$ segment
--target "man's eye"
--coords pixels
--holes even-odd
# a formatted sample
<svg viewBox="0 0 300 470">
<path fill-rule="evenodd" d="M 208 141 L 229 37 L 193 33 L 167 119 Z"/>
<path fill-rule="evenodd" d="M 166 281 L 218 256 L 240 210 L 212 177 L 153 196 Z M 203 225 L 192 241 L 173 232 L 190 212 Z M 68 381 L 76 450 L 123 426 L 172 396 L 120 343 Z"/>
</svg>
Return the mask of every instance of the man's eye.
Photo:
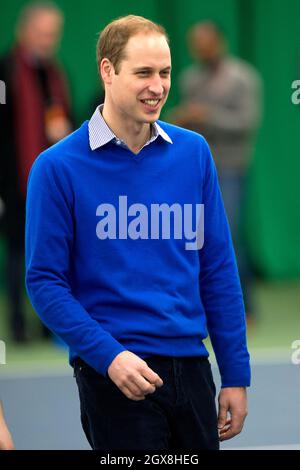
<svg viewBox="0 0 300 470">
<path fill-rule="evenodd" d="M 148 74 L 150 72 L 146 71 L 140 71 L 139 73 L 138 71 L 138 75 L 144 76 Z"/>
<path fill-rule="evenodd" d="M 170 74 L 170 72 L 169 71 L 165 71 L 160 74 L 164 77 L 168 77 Z"/>
</svg>

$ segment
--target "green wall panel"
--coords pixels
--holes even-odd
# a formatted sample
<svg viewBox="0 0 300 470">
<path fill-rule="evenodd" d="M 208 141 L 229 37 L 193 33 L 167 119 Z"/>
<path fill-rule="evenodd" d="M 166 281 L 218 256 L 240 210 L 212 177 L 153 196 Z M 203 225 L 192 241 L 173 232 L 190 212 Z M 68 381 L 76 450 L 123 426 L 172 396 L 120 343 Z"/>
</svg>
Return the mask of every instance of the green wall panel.
<svg viewBox="0 0 300 470">
<path fill-rule="evenodd" d="M 245 234 L 255 264 L 261 273 L 270 278 L 300 278 L 300 252 L 299 248 L 300 230 L 300 199 L 299 195 L 300 179 L 300 107 L 291 103 L 291 82 L 300 78 L 300 0 L 187 0 L 183 2 L 176 0 L 139 0 L 117 0 L 106 2 L 91 0 L 76 2 L 69 0 L 58 0 L 57 4 L 65 11 L 65 28 L 59 55 L 65 66 L 71 82 L 75 114 L 78 123 L 89 117 L 92 103 L 99 89 L 95 58 L 95 47 L 97 34 L 107 22 L 121 15 L 132 13 L 142 15 L 159 22 L 165 26 L 170 36 L 173 63 L 172 90 L 165 110 L 178 102 L 178 91 L 176 81 L 179 72 L 191 62 L 186 43 L 186 30 L 196 21 L 210 18 L 219 22 L 228 34 L 230 49 L 257 66 L 264 80 L 264 114 L 262 126 L 257 137 L 256 147 L 249 175 L 249 189 L 247 203 Z M 14 23 L 19 9 L 25 2 L 21 0 L 3 0 L 0 4 L 1 29 L 0 42 L 0 53 L 7 49 L 12 42 Z"/>
<path fill-rule="evenodd" d="M 247 231 L 253 257 L 260 268 L 268 277 L 279 278 L 300 277 L 300 252 L 299 248 L 300 232 L 300 199 L 299 195 L 300 177 L 300 142 L 299 138 L 300 120 L 300 106 L 293 105 L 291 101 L 291 83 L 299 77 L 300 30 L 299 23 L 300 4 L 298 0 L 289 0 L 285 2 L 281 0 L 254 0 L 255 26 L 253 39 L 256 64 L 264 79 L 265 111 L 263 125 L 258 138 L 251 176 L 251 182 L 248 200 L 249 204 Z"/>
</svg>

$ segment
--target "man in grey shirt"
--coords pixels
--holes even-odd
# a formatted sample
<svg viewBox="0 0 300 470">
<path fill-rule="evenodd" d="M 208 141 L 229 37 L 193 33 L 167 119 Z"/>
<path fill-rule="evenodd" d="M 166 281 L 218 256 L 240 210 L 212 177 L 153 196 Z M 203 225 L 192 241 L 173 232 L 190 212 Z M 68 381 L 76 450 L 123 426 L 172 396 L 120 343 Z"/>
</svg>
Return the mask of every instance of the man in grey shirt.
<svg viewBox="0 0 300 470">
<path fill-rule="evenodd" d="M 245 178 L 251 154 L 253 135 L 259 124 L 261 112 L 261 80 L 255 69 L 250 64 L 226 54 L 226 41 L 222 32 L 217 25 L 209 21 L 195 24 L 188 33 L 189 42 L 195 63 L 182 72 L 179 82 L 181 94 L 181 104 L 170 113 L 171 119 L 174 123 L 201 133 L 210 143 L 218 171 L 220 184 L 237 254 L 240 274 L 244 295 L 246 310 L 249 319 L 253 311 L 250 289 L 251 279 L 251 273 L 244 245 L 241 241 L 239 233 L 245 186 Z"/>
</svg>

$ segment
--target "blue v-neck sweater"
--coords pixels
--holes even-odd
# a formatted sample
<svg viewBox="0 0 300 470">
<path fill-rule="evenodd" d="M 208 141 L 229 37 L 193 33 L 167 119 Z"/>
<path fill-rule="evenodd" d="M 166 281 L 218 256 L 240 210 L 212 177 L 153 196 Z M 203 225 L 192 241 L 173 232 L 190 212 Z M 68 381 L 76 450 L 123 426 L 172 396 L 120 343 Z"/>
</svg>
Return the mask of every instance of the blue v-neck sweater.
<svg viewBox="0 0 300 470">
<path fill-rule="evenodd" d="M 246 345 L 244 305 L 231 238 L 218 184 L 214 163 L 207 142 L 196 133 L 158 121 L 160 125 L 172 139 L 172 144 L 159 137 L 136 155 L 128 149 L 112 142 L 92 151 L 89 144 L 88 121 L 66 138 L 42 153 L 34 163 L 29 177 L 26 212 L 26 287 L 33 306 L 43 322 L 66 342 L 70 349 L 70 363 L 78 355 L 100 373 L 105 375 L 112 360 L 122 351 L 129 350 L 144 359 L 153 355 L 182 357 L 209 355 L 202 341 L 209 333 L 219 367 L 223 386 L 248 386 L 250 382 L 249 356 Z M 204 208 L 204 245 L 199 249 L 187 249 L 188 236 L 184 223 L 184 207 L 193 208 L 198 205 Z M 152 207 L 170 208 L 169 225 L 156 226 L 152 217 Z"/>
</svg>

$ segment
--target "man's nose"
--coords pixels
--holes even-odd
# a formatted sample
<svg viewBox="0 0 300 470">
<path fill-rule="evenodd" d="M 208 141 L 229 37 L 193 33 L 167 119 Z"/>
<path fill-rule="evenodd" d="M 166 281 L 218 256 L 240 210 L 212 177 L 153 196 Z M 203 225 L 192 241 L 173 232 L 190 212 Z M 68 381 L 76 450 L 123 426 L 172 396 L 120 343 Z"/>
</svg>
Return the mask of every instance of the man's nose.
<svg viewBox="0 0 300 470">
<path fill-rule="evenodd" d="M 161 78 L 158 76 L 154 77 L 153 77 L 149 86 L 149 91 L 154 94 L 157 95 L 161 96 L 163 93 L 164 89 Z"/>
</svg>

